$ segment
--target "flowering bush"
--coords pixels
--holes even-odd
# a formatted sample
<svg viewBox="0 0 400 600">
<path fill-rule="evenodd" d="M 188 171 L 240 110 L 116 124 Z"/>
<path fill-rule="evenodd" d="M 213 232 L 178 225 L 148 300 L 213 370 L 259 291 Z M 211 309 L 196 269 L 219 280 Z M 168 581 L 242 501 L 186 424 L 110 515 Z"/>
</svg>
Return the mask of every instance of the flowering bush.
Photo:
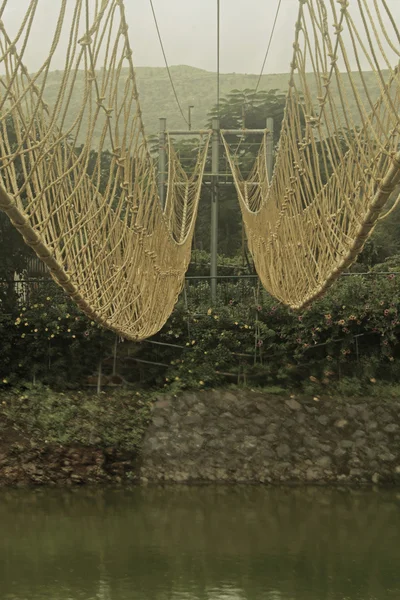
<svg viewBox="0 0 400 600">
<path fill-rule="evenodd" d="M 130 361 L 123 376 L 140 373 L 141 385 L 161 388 L 199 388 L 236 383 L 256 385 L 301 386 L 328 385 L 352 376 L 365 383 L 379 378 L 396 382 L 400 375 L 399 335 L 400 331 L 400 275 L 377 276 L 372 273 L 367 277 L 356 275 L 340 278 L 324 297 L 303 312 L 297 313 L 281 305 L 258 286 L 243 279 L 218 285 L 218 302 L 211 307 L 209 283 L 200 283 L 190 286 L 163 329 L 150 341 L 140 344 L 128 344 L 130 357 L 137 359 L 135 368 Z M 110 353 L 116 337 L 84 316 L 55 285 L 32 294 L 29 305 L 19 307 L 14 315 L 0 314 L 0 386 L 17 380 L 34 378 L 60 385 L 80 385 L 86 375 L 96 370 L 101 357 Z"/>
<path fill-rule="evenodd" d="M 9 381 L 38 379 L 51 383 L 74 384 L 85 374 L 90 373 L 97 364 L 101 355 L 113 340 L 113 335 L 85 317 L 55 284 L 48 283 L 32 293 L 29 304 L 20 306 L 13 317 L 9 319 L 8 337 L 13 340 L 9 347 L 9 359 L 4 370 Z M 4 349 L 3 339 L 0 346 Z"/>
<path fill-rule="evenodd" d="M 266 385 L 275 384 L 295 386 L 310 382 L 327 385 L 344 377 L 356 377 L 367 382 L 376 377 L 397 380 L 400 374 L 399 362 L 400 306 L 400 276 L 372 276 L 367 277 L 355 276 L 341 278 L 323 298 L 301 313 L 297 313 L 279 304 L 267 294 L 253 289 L 242 299 L 238 296 L 239 285 L 230 285 L 231 298 L 225 305 L 209 306 L 209 290 L 207 286 L 198 286 L 186 311 L 180 305 L 172 318 L 180 321 L 182 331 L 186 322 L 188 340 L 180 353 L 176 352 L 170 368 L 166 372 L 164 385 L 200 387 L 237 382 Z M 168 341 L 168 332 L 176 331 L 169 324 L 158 337 Z"/>
</svg>

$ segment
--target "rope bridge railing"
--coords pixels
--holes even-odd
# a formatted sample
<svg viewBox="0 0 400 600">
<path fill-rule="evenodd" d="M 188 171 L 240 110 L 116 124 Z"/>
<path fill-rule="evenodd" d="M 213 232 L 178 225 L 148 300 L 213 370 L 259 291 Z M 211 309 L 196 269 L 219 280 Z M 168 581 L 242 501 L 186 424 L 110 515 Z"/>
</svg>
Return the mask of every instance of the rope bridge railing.
<svg viewBox="0 0 400 600">
<path fill-rule="evenodd" d="M 299 0 L 299 11 L 286 107 L 273 178 L 269 182 L 266 165 L 266 143 L 264 139 L 252 172 L 247 180 L 243 178 L 225 139 L 224 143 L 233 172 L 250 248 L 258 274 L 265 288 L 284 303 L 301 309 L 325 291 L 327 287 L 357 256 L 374 227 L 384 205 L 400 180 L 399 126 L 400 122 L 399 30 L 385 0 Z M 373 84 L 367 84 L 363 68 L 373 72 Z M 378 92 L 378 100 L 374 101 L 375 88 Z"/>
<path fill-rule="evenodd" d="M 11 34 L 5 24 L 10 0 L 0 2 L 0 207 L 48 267 L 53 277 L 88 315 L 124 337 L 135 340 L 147 338 L 160 329 L 172 311 L 181 290 L 188 264 L 209 140 L 207 132 L 199 146 L 198 160 L 189 178 L 184 171 L 168 139 L 168 184 L 164 207 L 160 203 L 157 178 L 144 133 L 123 0 L 60 0 L 48 54 L 34 74 L 29 74 L 25 62 L 41 3 L 31 0 L 21 15 L 19 28 Z M 399 124 L 400 101 L 399 76 L 400 32 L 385 0 L 300 0 L 286 108 L 273 178 L 269 182 L 265 138 L 248 181 L 242 178 L 235 159 L 224 140 L 239 197 L 251 253 L 263 286 L 282 302 L 299 309 L 318 297 L 362 249 L 391 193 L 400 181 Z M 46 86 L 51 83 L 50 70 L 65 40 L 64 66 L 53 105 L 46 104 Z M 363 74 L 365 69 L 372 71 L 378 98 Z"/>
<path fill-rule="evenodd" d="M 49 54 L 35 74 L 31 76 L 24 64 L 26 51 L 39 9 L 40 0 L 31 0 L 25 14 L 21 14 L 20 27 L 13 38 L 9 36 L 3 19 L 8 2 L 3 0 L 0 9 L 0 207 L 48 267 L 53 277 L 88 315 L 127 338 L 144 339 L 160 329 L 170 314 L 181 290 L 191 251 L 191 244 L 208 144 L 207 138 L 199 150 L 197 163 L 191 177 L 186 177 L 171 146 L 169 155 L 168 201 L 164 212 L 158 197 L 156 173 L 145 140 L 123 2 L 119 0 L 60 2 Z M 68 39 L 64 68 L 55 103 L 48 107 L 45 100 L 50 71 L 56 53 L 64 39 Z M 107 149 L 112 155 L 104 178 L 104 153 Z"/>
</svg>

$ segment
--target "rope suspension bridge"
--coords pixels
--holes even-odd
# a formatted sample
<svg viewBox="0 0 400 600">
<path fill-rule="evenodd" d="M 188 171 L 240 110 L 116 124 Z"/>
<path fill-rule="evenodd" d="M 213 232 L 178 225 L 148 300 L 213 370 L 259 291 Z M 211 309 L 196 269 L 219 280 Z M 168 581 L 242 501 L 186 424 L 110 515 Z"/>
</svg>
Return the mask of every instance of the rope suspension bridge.
<svg viewBox="0 0 400 600">
<path fill-rule="evenodd" d="M 186 174 L 167 135 L 168 165 L 165 197 L 145 138 L 123 0 L 75 0 L 73 14 L 67 19 L 67 0 L 61 0 L 49 54 L 34 75 L 28 72 L 25 59 L 40 0 L 31 0 L 13 37 L 6 27 L 5 16 L 10 0 L 4 0 L 0 5 L 0 207 L 47 267 L 54 278 L 87 315 L 129 340 L 142 340 L 156 333 L 169 317 L 181 291 L 189 262 L 203 175 L 212 131 L 202 132 L 196 164 L 190 176 Z M 282 302 L 298 310 L 317 298 L 358 255 L 400 181 L 400 77 L 399 73 L 400 33 L 386 0 L 300 0 L 284 119 L 272 177 L 268 158 L 271 136 L 266 129 L 250 178 L 243 178 L 226 136 L 215 127 L 212 135 L 221 135 L 236 187 L 250 250 L 262 285 Z M 52 60 L 66 38 L 64 68 L 55 103 L 50 107 L 45 100 Z M 373 87 L 379 90 L 378 101 L 371 101 L 372 84 L 363 76 L 363 67 L 373 72 Z M 79 84 L 81 92 L 78 105 L 72 103 L 72 91 Z"/>
</svg>

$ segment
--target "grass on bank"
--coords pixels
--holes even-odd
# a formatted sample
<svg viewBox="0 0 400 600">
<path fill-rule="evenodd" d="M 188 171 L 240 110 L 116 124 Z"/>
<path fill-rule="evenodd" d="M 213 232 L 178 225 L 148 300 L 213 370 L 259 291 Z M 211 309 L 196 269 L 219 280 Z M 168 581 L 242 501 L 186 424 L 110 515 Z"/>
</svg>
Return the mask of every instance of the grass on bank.
<svg viewBox="0 0 400 600">
<path fill-rule="evenodd" d="M 144 434 L 151 420 L 152 405 L 161 394 L 156 390 L 147 392 L 122 389 L 106 390 L 99 394 L 87 391 L 56 392 L 45 386 L 26 383 L 18 387 L 8 388 L 5 384 L 0 392 L 0 440 L 6 432 L 14 432 L 28 440 L 32 445 L 51 444 L 93 446 L 100 448 L 111 447 L 130 452 L 139 452 Z M 373 380 L 366 382 L 351 378 L 343 378 L 341 381 L 325 385 L 318 381 L 307 380 L 301 389 L 292 390 L 276 385 L 253 387 L 230 386 L 223 389 L 245 394 L 249 392 L 274 396 L 304 398 L 313 398 L 317 401 L 326 402 L 332 401 L 345 403 L 349 397 L 361 397 L 366 400 L 375 398 L 384 403 L 400 399 L 400 384 L 390 384 Z M 177 388 L 168 390 L 168 395 L 176 395 L 181 391 Z M 197 394 L 208 393 L 205 389 Z"/>
</svg>

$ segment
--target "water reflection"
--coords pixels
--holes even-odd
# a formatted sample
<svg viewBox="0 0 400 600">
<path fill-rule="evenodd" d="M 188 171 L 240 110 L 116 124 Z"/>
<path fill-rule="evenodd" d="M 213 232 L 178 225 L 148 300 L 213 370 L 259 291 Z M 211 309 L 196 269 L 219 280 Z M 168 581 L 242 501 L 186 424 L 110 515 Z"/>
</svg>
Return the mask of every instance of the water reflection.
<svg viewBox="0 0 400 600">
<path fill-rule="evenodd" d="M 274 489 L 246 486 L 216 487 L 181 487 L 122 490 L 20 490 L 0 492 L 0 600 L 297 600 L 382 600 L 400 598 L 400 501 L 394 492 L 362 492 L 315 489 Z"/>
</svg>

